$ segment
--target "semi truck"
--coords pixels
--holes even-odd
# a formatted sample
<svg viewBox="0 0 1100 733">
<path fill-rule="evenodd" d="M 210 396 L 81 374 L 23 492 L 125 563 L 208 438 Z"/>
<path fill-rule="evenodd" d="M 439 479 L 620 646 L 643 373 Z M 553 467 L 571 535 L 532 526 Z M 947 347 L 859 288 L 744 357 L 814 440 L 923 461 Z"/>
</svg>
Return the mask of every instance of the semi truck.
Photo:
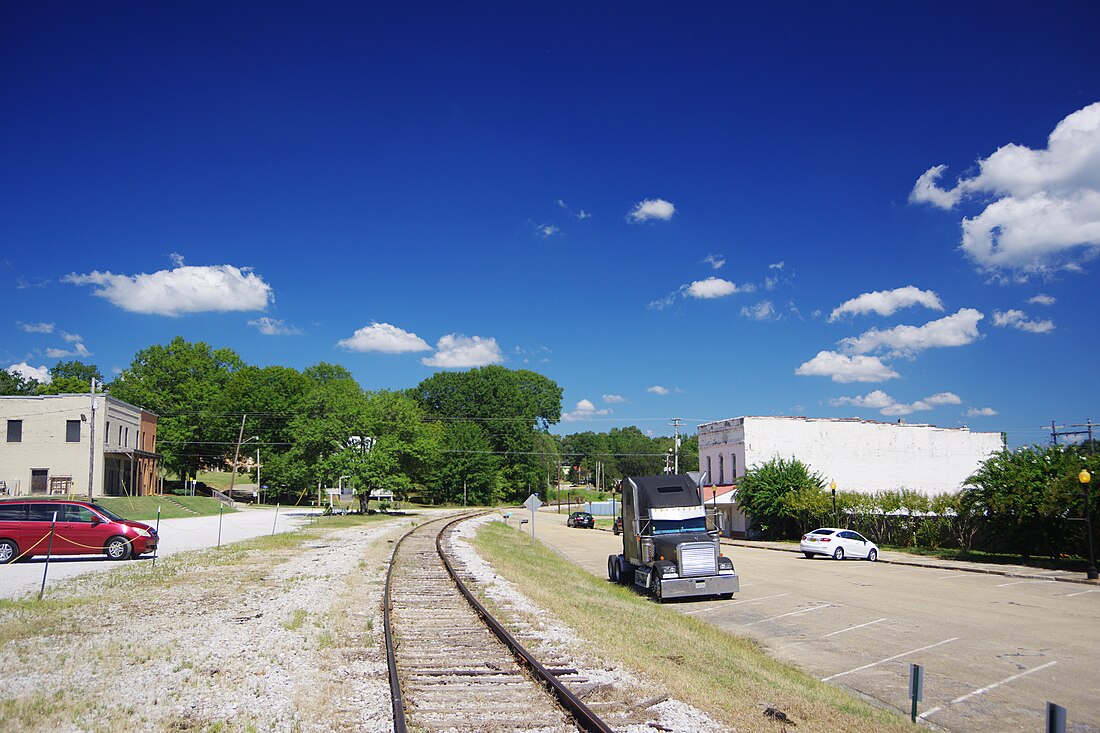
<svg viewBox="0 0 1100 733">
<path fill-rule="evenodd" d="M 660 603 L 666 599 L 705 596 L 729 598 L 739 590 L 739 581 L 732 560 L 722 554 L 717 530 L 708 527 L 702 487 L 704 474 L 629 477 L 622 480 L 622 529 L 623 552 L 608 557 L 608 577 L 613 582 L 636 585 L 646 590 Z"/>
</svg>

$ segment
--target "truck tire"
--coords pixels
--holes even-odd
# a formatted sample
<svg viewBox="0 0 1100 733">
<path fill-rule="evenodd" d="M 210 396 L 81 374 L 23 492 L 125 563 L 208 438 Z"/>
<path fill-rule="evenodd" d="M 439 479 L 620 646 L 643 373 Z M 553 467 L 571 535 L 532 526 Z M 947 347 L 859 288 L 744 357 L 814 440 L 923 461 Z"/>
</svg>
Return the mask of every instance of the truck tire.
<svg viewBox="0 0 1100 733">
<path fill-rule="evenodd" d="M 655 572 L 650 574 L 650 592 L 654 599 L 658 604 L 663 603 L 663 599 L 661 582 L 656 573 Z"/>
<path fill-rule="evenodd" d="M 619 568 L 620 578 L 619 582 L 624 585 L 633 585 L 635 569 L 633 565 L 623 557 L 619 555 Z"/>
<path fill-rule="evenodd" d="M 611 582 L 618 584 L 622 582 L 620 573 L 620 569 L 617 556 L 609 556 L 608 563 L 608 577 Z"/>
</svg>

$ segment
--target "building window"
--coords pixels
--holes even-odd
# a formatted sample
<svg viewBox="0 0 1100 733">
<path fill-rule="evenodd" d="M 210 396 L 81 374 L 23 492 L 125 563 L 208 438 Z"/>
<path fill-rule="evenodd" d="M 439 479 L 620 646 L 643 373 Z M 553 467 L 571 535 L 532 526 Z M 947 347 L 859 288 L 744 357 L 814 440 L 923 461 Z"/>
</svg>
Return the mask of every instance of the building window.
<svg viewBox="0 0 1100 733">
<path fill-rule="evenodd" d="M 105 447 L 109 443 L 110 423 L 105 421 L 105 427 L 104 434 L 103 438 Z"/>
<path fill-rule="evenodd" d="M 129 429 L 127 426 L 125 429 L 125 440 L 126 441 L 122 442 L 122 447 L 129 447 Z"/>
<path fill-rule="evenodd" d="M 712 487 L 715 483 L 714 478 L 712 471 L 712 460 L 710 456 L 707 456 L 706 460 L 707 472 L 707 477 L 709 482 Z"/>
<path fill-rule="evenodd" d="M 736 481 L 737 473 L 737 458 L 735 453 L 731 453 L 731 474 L 732 480 Z"/>
<path fill-rule="evenodd" d="M 719 485 L 725 485 L 724 474 L 724 454 L 719 454 Z"/>
<path fill-rule="evenodd" d="M 76 443 L 80 442 L 80 430 L 81 420 L 68 420 L 66 423 L 66 442 L 72 443 Z"/>
<path fill-rule="evenodd" d="M 22 436 L 22 420 L 15 420 L 9 419 L 7 422 L 7 442 L 12 442 L 17 443 L 21 442 Z"/>
</svg>

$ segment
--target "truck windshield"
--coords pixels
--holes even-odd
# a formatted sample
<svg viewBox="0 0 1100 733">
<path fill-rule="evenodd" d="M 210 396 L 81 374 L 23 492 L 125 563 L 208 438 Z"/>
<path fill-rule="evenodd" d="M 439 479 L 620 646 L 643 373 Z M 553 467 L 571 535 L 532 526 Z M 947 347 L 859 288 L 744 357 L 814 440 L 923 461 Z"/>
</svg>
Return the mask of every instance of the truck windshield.
<svg viewBox="0 0 1100 733">
<path fill-rule="evenodd" d="M 702 517 L 696 517 L 687 519 L 673 520 L 652 520 L 652 531 L 654 535 L 693 532 L 706 532 L 705 519 Z"/>
</svg>

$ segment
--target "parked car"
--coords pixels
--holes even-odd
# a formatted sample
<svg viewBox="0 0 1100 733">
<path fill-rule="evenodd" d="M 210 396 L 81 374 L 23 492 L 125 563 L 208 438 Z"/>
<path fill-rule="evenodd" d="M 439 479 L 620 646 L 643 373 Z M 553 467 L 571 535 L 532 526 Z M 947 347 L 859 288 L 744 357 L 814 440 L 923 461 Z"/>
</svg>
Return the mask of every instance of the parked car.
<svg viewBox="0 0 1100 733">
<path fill-rule="evenodd" d="M 155 550 L 159 539 L 156 530 L 147 524 L 122 518 L 104 507 L 91 502 L 69 500 L 18 499 L 0 501 L 0 565 L 37 555 L 62 555 L 105 554 L 110 560 L 123 560 L 136 557 Z"/>
<path fill-rule="evenodd" d="M 801 536 L 800 549 L 806 557 L 811 559 L 819 555 L 830 557 L 837 560 L 842 560 L 847 557 L 858 558 L 863 558 L 873 562 L 877 560 L 879 550 L 876 544 L 855 531 L 836 528 L 820 528 Z"/>
<path fill-rule="evenodd" d="M 615 518 L 613 525 L 613 535 L 620 535 L 623 530 L 623 517 L 620 515 Z"/>
<path fill-rule="evenodd" d="M 575 527 L 594 528 L 594 518 L 590 513 L 578 511 L 570 514 L 566 523 L 568 527 Z"/>
</svg>

